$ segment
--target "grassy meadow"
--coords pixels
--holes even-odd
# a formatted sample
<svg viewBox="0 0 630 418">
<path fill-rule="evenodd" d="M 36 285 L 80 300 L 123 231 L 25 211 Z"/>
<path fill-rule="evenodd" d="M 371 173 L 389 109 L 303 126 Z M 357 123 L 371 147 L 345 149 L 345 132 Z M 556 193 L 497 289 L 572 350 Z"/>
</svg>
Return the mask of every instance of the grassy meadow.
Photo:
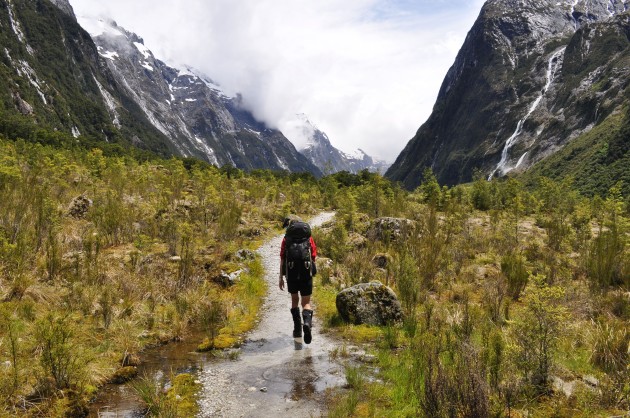
<svg viewBox="0 0 630 418">
<path fill-rule="evenodd" d="M 102 384 L 131 380 L 146 348 L 190 337 L 191 329 L 204 332 L 199 350 L 219 350 L 237 345 L 253 326 L 266 289 L 261 264 L 251 252 L 267 237 L 280 232 L 279 223 L 289 212 L 307 216 L 324 209 L 336 209 L 335 221 L 314 231 L 321 258 L 316 291 L 316 326 L 325 326 L 341 343 L 331 355 L 347 362 L 347 387 L 329 392 L 329 417 L 431 417 L 606 416 L 630 409 L 630 268 L 628 199 L 616 185 L 605 196 L 583 197 L 570 182 L 539 178 L 528 188 L 516 179 L 477 182 L 452 188 L 441 187 L 428 170 L 419 189 L 409 192 L 374 173 L 339 173 L 318 180 L 309 175 L 217 168 L 194 160 L 167 159 L 103 148 L 61 146 L 0 138 L 0 416 L 84 416 L 89 401 Z M 393 288 L 401 302 L 406 320 L 383 327 L 344 325 L 335 311 L 335 295 L 341 288 L 377 279 Z M 138 379 L 132 384 L 155 416 L 189 416 L 194 413 L 194 383 L 188 376 L 174 376 L 172 392 L 156 395 L 155 382 Z M 368 232 L 376 219 L 387 216 L 410 220 L 401 231 L 368 240 Z M 352 358 L 352 345 L 367 350 L 368 362 Z"/>
</svg>

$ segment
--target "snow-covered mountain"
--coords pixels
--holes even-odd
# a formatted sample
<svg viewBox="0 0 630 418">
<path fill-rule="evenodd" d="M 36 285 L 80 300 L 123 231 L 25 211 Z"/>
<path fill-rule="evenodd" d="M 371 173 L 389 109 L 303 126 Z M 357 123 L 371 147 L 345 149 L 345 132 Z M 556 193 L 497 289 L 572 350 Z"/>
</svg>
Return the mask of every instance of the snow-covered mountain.
<svg viewBox="0 0 630 418">
<path fill-rule="evenodd" d="M 117 81 L 140 107 L 152 125 L 167 137 L 180 155 L 200 158 L 219 166 L 227 164 L 246 170 L 259 168 L 276 170 L 307 171 L 317 175 L 322 173 L 308 159 L 298 152 L 291 142 L 279 131 L 268 127 L 254 118 L 252 114 L 242 107 L 241 96 L 232 97 L 225 94 L 211 78 L 190 67 L 173 68 L 160 60 L 145 46 L 141 37 L 124 29 L 110 19 L 78 17 L 78 21 L 90 34 L 97 46 L 99 55 L 104 58 Z M 111 97 L 110 110 L 116 123 L 116 101 Z"/>
<path fill-rule="evenodd" d="M 386 162 L 372 158 L 359 148 L 352 153 L 346 153 L 338 149 L 332 145 L 327 135 L 311 122 L 305 114 L 298 114 L 294 120 L 285 128 L 285 133 L 294 143 L 303 144 L 299 147 L 299 151 L 303 154 L 324 173 L 332 173 L 342 171 L 347 171 L 353 173 L 366 169 L 370 171 L 384 173 L 388 166 Z"/>
</svg>

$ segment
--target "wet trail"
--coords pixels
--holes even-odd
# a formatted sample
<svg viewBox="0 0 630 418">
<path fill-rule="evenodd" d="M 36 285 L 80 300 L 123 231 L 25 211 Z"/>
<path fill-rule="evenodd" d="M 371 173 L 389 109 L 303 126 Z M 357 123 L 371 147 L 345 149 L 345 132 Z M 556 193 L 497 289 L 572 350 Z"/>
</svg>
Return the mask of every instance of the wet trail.
<svg viewBox="0 0 630 418">
<path fill-rule="evenodd" d="M 143 363 L 139 369 L 140 375 L 145 375 L 157 381 L 166 381 L 171 373 L 189 372 L 195 374 L 203 386 L 200 396 L 200 417 L 266 417 L 271 416 L 318 417 L 324 414 L 322 398 L 324 389 L 345 384 L 343 367 L 329 359 L 329 352 L 336 346 L 335 342 L 320 333 L 321 327 L 317 311 L 317 288 L 313 294 L 314 315 L 313 342 L 309 345 L 297 345 L 292 338 L 292 321 L 290 313 L 290 295 L 285 291 L 279 291 L 278 283 L 279 254 L 282 234 L 269 240 L 258 249 L 265 271 L 265 279 L 268 285 L 268 294 L 259 316 L 260 321 L 256 329 L 249 334 L 236 361 L 218 359 L 206 353 L 199 353 L 195 351 L 199 338 L 192 338 L 185 342 L 175 343 L 149 350 L 143 354 Z M 89 416 L 101 418 L 126 417 L 142 417 L 142 406 L 128 385 L 108 385 L 99 392 L 99 398 L 92 404 Z M 332 219 L 334 213 L 323 213 L 309 221 L 313 227 Z"/>
<path fill-rule="evenodd" d="M 321 328 L 317 315 L 317 294 L 315 289 L 313 298 L 315 307 L 313 341 L 310 345 L 294 343 L 292 336 L 292 322 L 290 314 L 290 298 L 287 292 L 278 290 L 279 253 L 282 236 L 277 236 L 263 245 L 258 251 L 262 258 L 269 290 L 257 329 L 251 333 L 237 361 L 207 365 L 199 377 L 204 386 L 200 402 L 201 408 L 201 417 L 254 417 L 269 416 L 316 417 L 322 415 L 322 394 L 325 389 L 343 384 L 345 379 L 342 367 L 329 359 L 329 351 L 335 347 L 335 343 L 319 332 Z M 332 218 L 333 213 L 323 213 L 310 221 L 312 226 L 318 226 Z"/>
</svg>

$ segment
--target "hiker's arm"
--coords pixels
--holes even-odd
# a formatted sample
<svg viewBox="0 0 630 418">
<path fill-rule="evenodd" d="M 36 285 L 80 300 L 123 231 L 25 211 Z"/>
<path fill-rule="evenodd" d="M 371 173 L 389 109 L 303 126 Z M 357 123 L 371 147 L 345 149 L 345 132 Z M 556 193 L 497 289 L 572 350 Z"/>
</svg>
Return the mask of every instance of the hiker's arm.
<svg viewBox="0 0 630 418">
<path fill-rule="evenodd" d="M 280 259 L 279 274 L 279 288 L 280 290 L 284 290 L 283 270 L 284 259 L 282 258 Z"/>
<path fill-rule="evenodd" d="M 317 248 L 314 240 L 311 236 L 309 240 L 310 241 L 311 251 L 311 256 L 313 260 L 314 262 L 317 256 Z"/>
</svg>

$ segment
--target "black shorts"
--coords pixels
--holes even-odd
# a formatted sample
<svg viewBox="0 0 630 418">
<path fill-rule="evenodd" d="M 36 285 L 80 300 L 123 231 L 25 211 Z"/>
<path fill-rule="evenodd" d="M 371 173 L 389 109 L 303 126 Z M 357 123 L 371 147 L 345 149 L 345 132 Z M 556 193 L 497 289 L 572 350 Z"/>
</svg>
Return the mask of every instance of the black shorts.
<svg viewBox="0 0 630 418">
<path fill-rule="evenodd" d="M 310 296 L 312 293 L 313 283 L 311 275 L 309 270 L 305 266 L 301 265 L 297 265 L 292 268 L 287 269 L 287 283 L 288 293 L 295 294 L 299 292 L 301 296 Z"/>
</svg>

